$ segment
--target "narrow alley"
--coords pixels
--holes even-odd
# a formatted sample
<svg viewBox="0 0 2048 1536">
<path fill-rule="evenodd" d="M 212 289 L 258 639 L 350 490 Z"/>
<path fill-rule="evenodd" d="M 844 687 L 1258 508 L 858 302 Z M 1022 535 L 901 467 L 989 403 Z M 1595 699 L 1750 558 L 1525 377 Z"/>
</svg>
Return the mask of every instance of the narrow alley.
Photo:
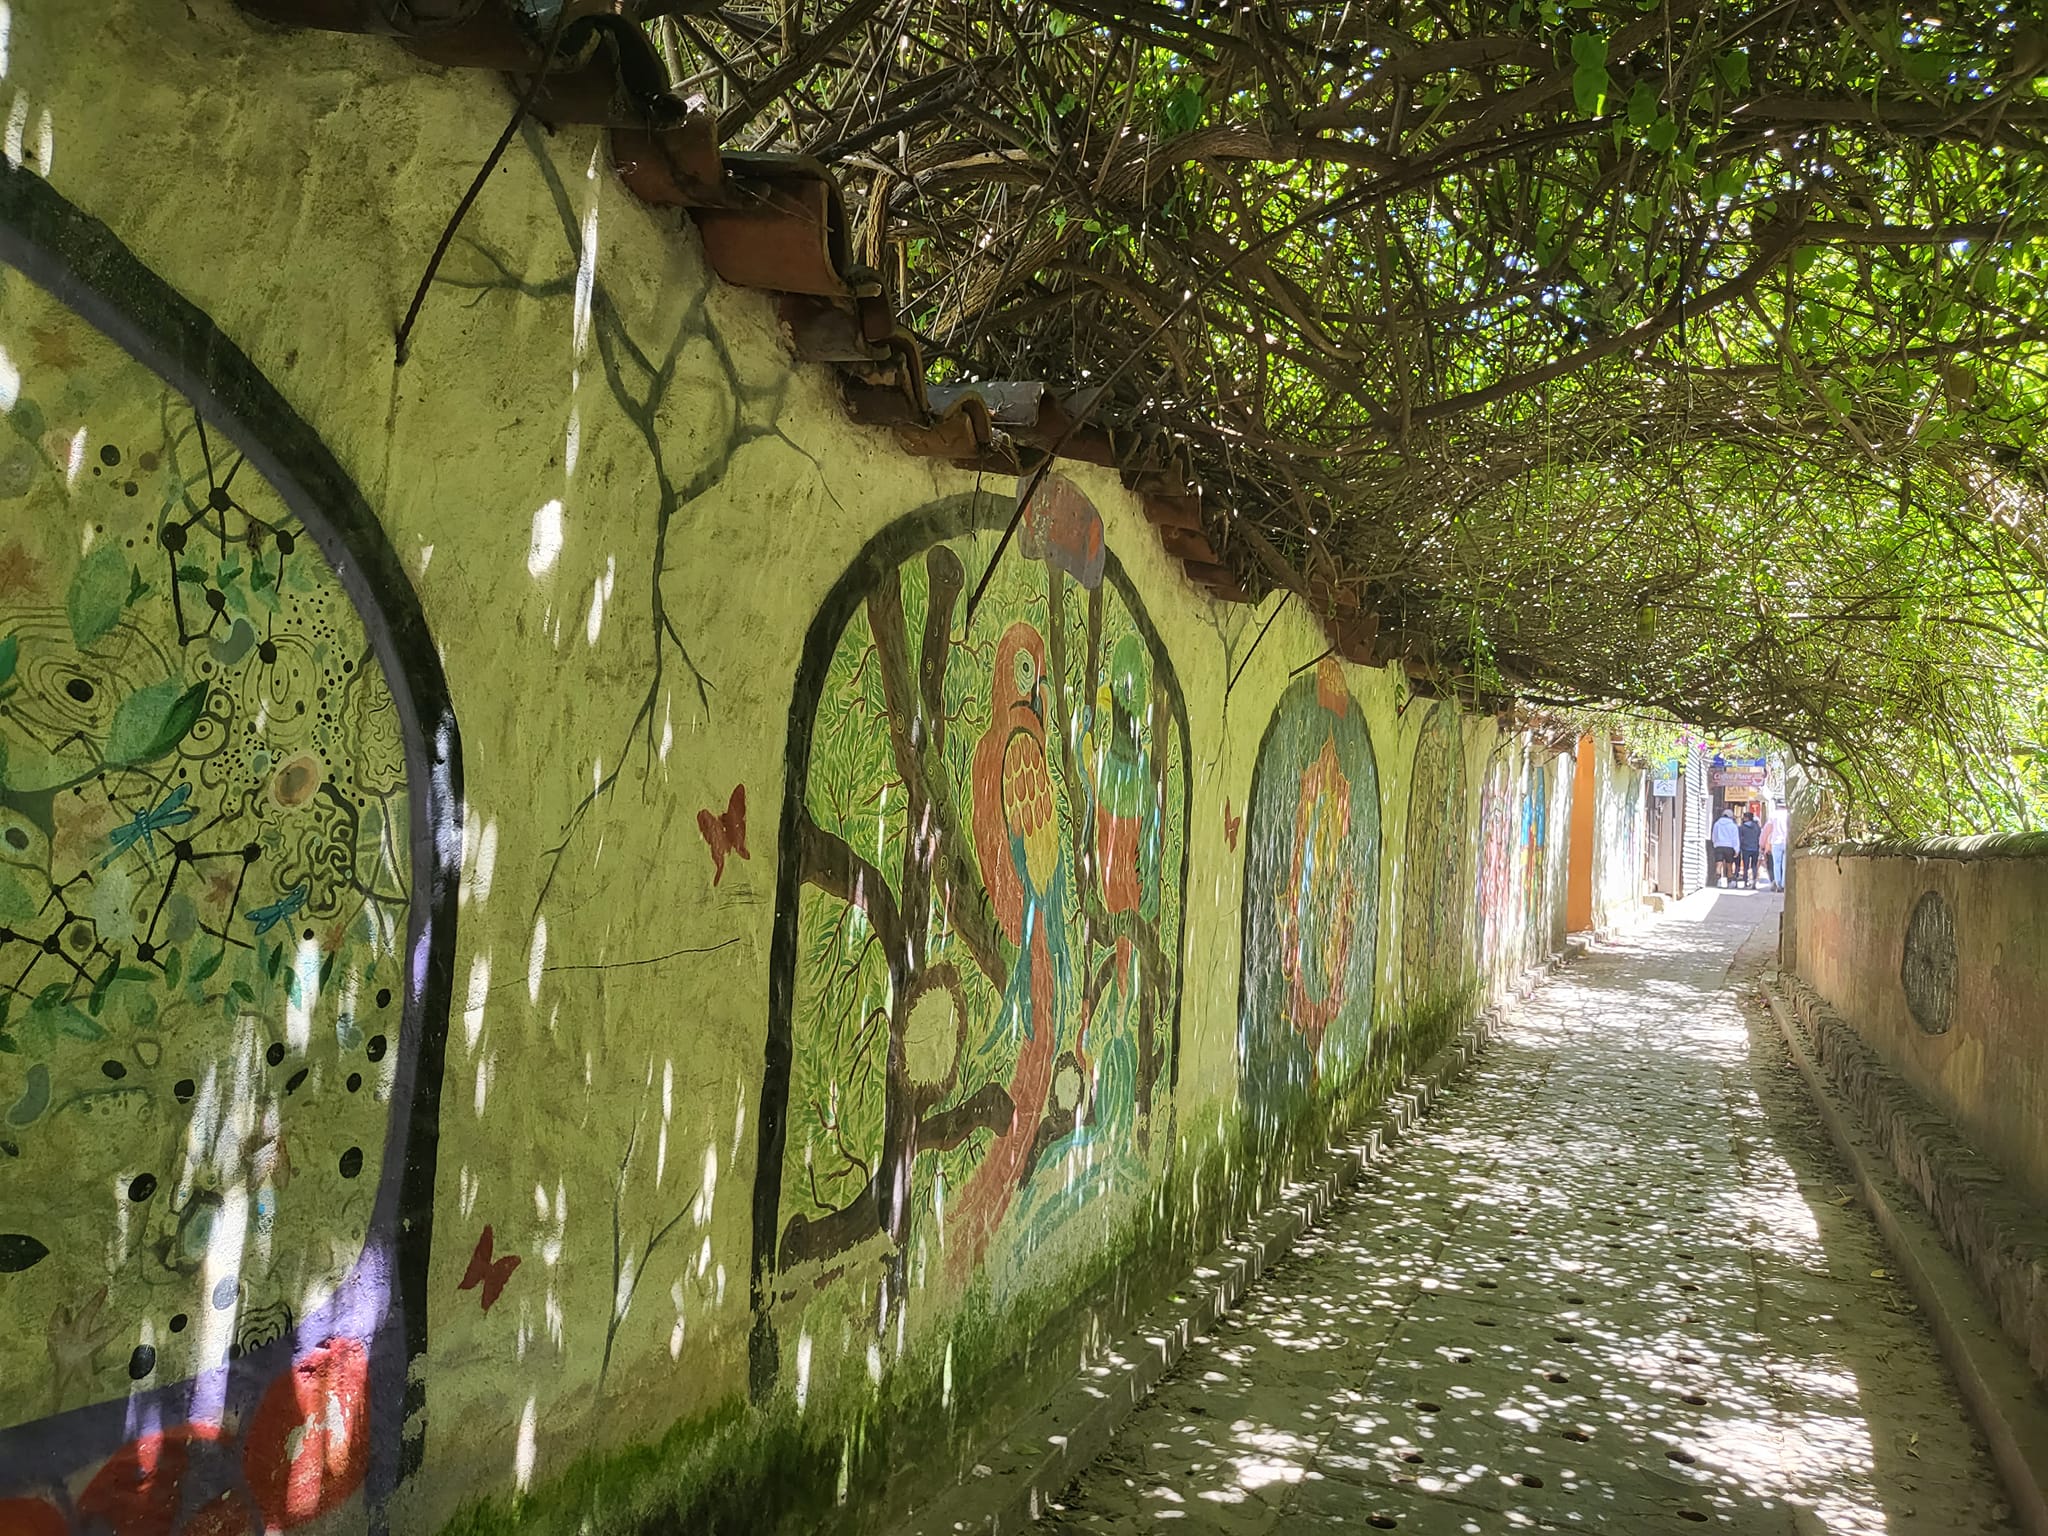
<svg viewBox="0 0 2048 1536">
<path fill-rule="evenodd" d="M 2048 1535 L 2048 11 L 1842 0 L 0 0 L 0 1189 L 0 1536 L 1282 1536 L 1323 1531 Z"/>
<path fill-rule="evenodd" d="M 2009 1530 L 2009 1512 L 1983 1449 L 1867 1214 L 1855 1200 L 1753 985 L 1772 962 L 1780 897 L 1709 889 L 1555 973 L 1518 1009 L 1467 1080 L 1181 1366 L 1064 1501 L 1055 1528 L 1067 1533 L 1395 1530 L 1434 1534 L 1557 1528 L 1630 1532 L 1703 1525 L 1747 1533 L 1944 1533 Z"/>
</svg>

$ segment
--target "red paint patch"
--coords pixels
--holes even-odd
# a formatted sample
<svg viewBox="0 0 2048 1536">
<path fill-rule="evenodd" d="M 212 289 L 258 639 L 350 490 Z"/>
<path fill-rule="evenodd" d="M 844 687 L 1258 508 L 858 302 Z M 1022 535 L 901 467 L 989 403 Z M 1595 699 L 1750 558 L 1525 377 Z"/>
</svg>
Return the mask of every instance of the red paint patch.
<svg viewBox="0 0 2048 1536">
<path fill-rule="evenodd" d="M 85 1516 L 102 1520 L 118 1536 L 169 1536 L 178 1519 L 183 1479 L 189 1466 L 191 1442 L 219 1440 L 221 1431 L 212 1426 L 192 1425 L 141 1437 L 118 1450 L 102 1466 L 78 1498 L 78 1511 Z"/>
<path fill-rule="evenodd" d="M 269 1387 L 251 1419 L 244 1454 L 244 1474 L 269 1531 L 287 1530 L 317 1518 L 340 1506 L 359 1489 L 366 1472 L 369 1448 L 367 1351 L 361 1342 L 336 1337 L 307 1353 Z"/>
<path fill-rule="evenodd" d="M 0 1499 L 0 1536 L 66 1536 L 67 1527 L 64 1517 L 55 1507 L 40 1499 Z"/>
</svg>

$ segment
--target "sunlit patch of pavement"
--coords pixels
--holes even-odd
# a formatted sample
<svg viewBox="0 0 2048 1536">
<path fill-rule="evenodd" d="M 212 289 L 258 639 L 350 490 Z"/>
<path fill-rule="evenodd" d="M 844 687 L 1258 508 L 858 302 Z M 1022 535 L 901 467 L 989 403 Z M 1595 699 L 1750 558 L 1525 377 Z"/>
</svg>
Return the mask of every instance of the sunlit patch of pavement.
<svg viewBox="0 0 2048 1536">
<path fill-rule="evenodd" d="M 1891 1280 L 1882 1244 L 1849 1187 L 1752 992 L 1776 934 L 1777 896 L 1709 892 L 1585 956 L 1527 999 L 1490 1053 L 1435 1113 L 1197 1348 L 1051 1513 L 1057 1531 L 1232 1536 L 1319 1530 L 1436 1532 L 1712 1530 L 1785 1536 L 1927 1536 L 2012 1530 L 2000 1487 L 1910 1302 Z"/>
</svg>

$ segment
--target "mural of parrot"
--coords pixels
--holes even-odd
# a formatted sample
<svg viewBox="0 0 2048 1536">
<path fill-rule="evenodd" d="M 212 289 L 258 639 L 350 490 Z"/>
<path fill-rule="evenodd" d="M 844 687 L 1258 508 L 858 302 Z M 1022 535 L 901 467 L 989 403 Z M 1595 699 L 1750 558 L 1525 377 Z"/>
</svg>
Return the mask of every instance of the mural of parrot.
<svg viewBox="0 0 2048 1536">
<path fill-rule="evenodd" d="M 998 643 L 991 685 L 991 720 L 974 752 L 971 769 L 973 831 L 982 874 L 998 922 L 1018 951 L 997 1031 L 1022 1034 L 1021 1049 L 1007 1086 L 1014 1113 L 1008 1130 L 998 1134 L 947 1217 L 947 1244 L 955 1268 L 972 1268 L 1009 1205 L 1029 1162 L 1058 1051 L 1059 1023 L 1071 978 L 1065 919 L 1065 853 L 1056 792 L 1046 751 L 1049 698 L 1043 637 L 1030 624 L 1011 623 Z"/>
<path fill-rule="evenodd" d="M 1161 806 L 1141 725 L 1148 714 L 1150 679 L 1145 646 L 1135 633 L 1122 635 L 1112 650 L 1108 677 L 1097 703 L 1097 748 L 1089 757 L 1095 772 L 1095 851 L 1105 908 L 1110 913 L 1157 914 Z M 1128 937 L 1117 938 L 1118 976 L 1128 986 L 1130 949 Z"/>
</svg>

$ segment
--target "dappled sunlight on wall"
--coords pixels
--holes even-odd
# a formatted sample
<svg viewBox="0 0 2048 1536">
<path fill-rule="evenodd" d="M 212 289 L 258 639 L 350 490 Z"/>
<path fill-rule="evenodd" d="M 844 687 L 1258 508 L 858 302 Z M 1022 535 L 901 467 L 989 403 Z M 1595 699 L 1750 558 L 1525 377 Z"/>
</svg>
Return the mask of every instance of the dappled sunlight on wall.
<svg viewBox="0 0 2048 1536">
<path fill-rule="evenodd" d="M 324 1468 L 288 1496 L 341 1499 L 326 1528 L 434 1532 L 878 1523 L 966 1467 L 1025 1395 L 1101 1352 L 1265 1196 L 1259 1137 L 1311 1154 L 1420 1037 L 1468 1021 L 1481 996 L 1478 935 L 1495 930 L 1494 984 L 1549 952 L 1526 897 L 1498 911 L 1480 901 L 1480 794 L 1493 753 L 1512 754 L 1506 872 L 1529 880 L 1528 746 L 1450 702 L 1415 701 L 1399 673 L 1338 662 L 1299 602 L 1224 607 L 1191 589 L 1115 471 L 1063 461 L 996 562 L 1016 486 L 904 454 L 887 431 L 850 425 L 828 375 L 792 364 L 775 310 L 712 280 L 692 239 L 627 196 L 583 129 L 525 129 L 450 243 L 400 367 L 390 331 L 446 218 L 450 172 L 505 121 L 491 80 L 429 69 L 384 44 L 254 28 L 225 4 L 142 0 L 123 13 L 152 48 L 125 76 L 136 106 L 66 140 L 66 193 L 136 243 L 123 291 L 180 287 L 193 348 L 286 386 L 334 453 L 312 511 L 264 480 L 272 462 L 148 374 L 64 397 L 97 341 L 0 288 L 0 493 L 31 496 L 30 537 L 1 515 L 1 628 L 21 636 L 7 701 L 79 725 L 35 738 L 86 776 L 70 811 L 30 807 L 25 848 L 0 849 L 0 903 L 31 904 L 80 879 L 83 950 L 8 938 L 0 1123 L 0 1311 L 31 1344 L 0 1358 L 0 1431 L 49 1449 L 31 1496 L 71 1514 L 109 1455 L 155 1429 L 115 1478 L 175 1491 L 168 1536 L 221 1498 L 220 1525 L 269 1517 L 248 1448 L 279 1436 Z M 205 198 L 265 210 L 220 242 L 154 209 L 199 206 L 191 168 L 135 152 L 201 75 L 233 109 L 207 160 Z M 52 7 L 10 45 L 62 125 L 106 94 L 92 18 Z M 107 1157 L 14 1184 L 64 1115 Z M 149 1143 L 84 1107 L 155 1093 Z M 346 500 L 373 541 L 322 542 L 315 510 Z M 158 1264 L 159 1249 L 191 1269 L 143 1289 L 103 1260 Z M 36 757 L 4 713 L 7 793 Z M 79 701 L 51 656 L 105 661 Z"/>
<path fill-rule="evenodd" d="M 1401 912 L 1403 996 L 1410 1013 L 1423 1013 L 1452 1004 L 1464 991 L 1470 916 L 1466 895 L 1470 857 L 1467 830 L 1466 752 L 1461 712 L 1449 703 L 1423 703 L 1425 712 L 1410 771 Z"/>
</svg>

